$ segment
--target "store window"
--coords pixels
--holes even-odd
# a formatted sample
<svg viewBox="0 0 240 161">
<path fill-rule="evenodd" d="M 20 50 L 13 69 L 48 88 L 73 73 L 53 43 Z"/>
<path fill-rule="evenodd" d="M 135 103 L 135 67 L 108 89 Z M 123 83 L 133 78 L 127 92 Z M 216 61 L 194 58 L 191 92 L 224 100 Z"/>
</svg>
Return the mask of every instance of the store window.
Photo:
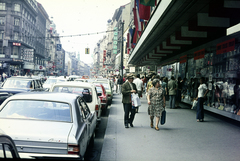
<svg viewBox="0 0 240 161">
<path fill-rule="evenodd" d="M 14 11 L 20 12 L 20 4 L 14 4 Z"/>
<path fill-rule="evenodd" d="M 14 40 L 19 40 L 19 33 L 18 32 L 14 32 Z"/>
<path fill-rule="evenodd" d="M 5 10 L 6 6 L 6 3 L 0 3 L 0 10 Z"/>
<path fill-rule="evenodd" d="M 4 25 L 5 23 L 5 17 L 0 17 L 0 25 Z"/>
<path fill-rule="evenodd" d="M 13 46 L 13 49 L 12 56 L 10 57 L 14 58 L 18 58 L 19 48 L 17 46 Z"/>
<path fill-rule="evenodd" d="M 18 18 L 14 18 L 14 25 L 16 26 L 20 26 L 20 19 Z"/>
</svg>

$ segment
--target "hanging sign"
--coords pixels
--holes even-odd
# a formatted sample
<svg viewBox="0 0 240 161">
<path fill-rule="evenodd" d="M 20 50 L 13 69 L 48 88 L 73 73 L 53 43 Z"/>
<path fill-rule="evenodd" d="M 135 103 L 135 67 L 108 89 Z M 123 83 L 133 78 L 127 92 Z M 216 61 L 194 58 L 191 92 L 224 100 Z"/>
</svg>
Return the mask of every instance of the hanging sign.
<svg viewBox="0 0 240 161">
<path fill-rule="evenodd" d="M 217 55 L 231 51 L 233 51 L 235 48 L 235 38 L 228 40 L 224 42 L 217 44 L 216 49 L 216 55 Z"/>
<path fill-rule="evenodd" d="M 205 53 L 205 49 L 204 49 L 194 52 L 194 60 L 196 60 L 204 58 Z"/>
</svg>

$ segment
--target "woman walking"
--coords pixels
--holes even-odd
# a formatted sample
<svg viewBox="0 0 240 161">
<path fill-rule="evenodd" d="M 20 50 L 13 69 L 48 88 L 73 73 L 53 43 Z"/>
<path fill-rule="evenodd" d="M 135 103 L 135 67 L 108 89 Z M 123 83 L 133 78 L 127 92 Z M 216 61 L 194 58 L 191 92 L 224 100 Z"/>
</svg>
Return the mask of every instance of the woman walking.
<svg viewBox="0 0 240 161">
<path fill-rule="evenodd" d="M 160 118 L 162 114 L 162 112 L 165 108 L 165 96 L 164 89 L 160 87 L 160 83 L 158 79 L 154 79 L 152 82 L 153 87 L 148 90 L 148 94 L 147 98 L 149 107 L 149 112 L 151 123 L 150 125 L 152 129 L 153 127 L 153 121 L 155 115 L 156 119 L 155 130 L 159 130 L 158 126 Z"/>
<path fill-rule="evenodd" d="M 208 88 L 207 87 L 203 82 L 204 82 L 204 78 L 202 78 L 204 77 L 200 78 L 200 84 L 198 88 L 198 95 L 196 99 L 198 101 L 197 106 L 197 117 L 196 115 L 197 122 L 203 122 L 204 120 L 204 110 L 203 106 L 204 98 L 208 92 Z"/>
</svg>

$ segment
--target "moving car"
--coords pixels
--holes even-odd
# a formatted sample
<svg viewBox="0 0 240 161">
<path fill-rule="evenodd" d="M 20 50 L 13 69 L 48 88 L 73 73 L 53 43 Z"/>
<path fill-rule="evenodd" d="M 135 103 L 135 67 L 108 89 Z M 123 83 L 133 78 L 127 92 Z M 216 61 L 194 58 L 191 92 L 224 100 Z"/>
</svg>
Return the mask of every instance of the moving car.
<svg viewBox="0 0 240 161">
<path fill-rule="evenodd" d="M 64 78 L 55 77 L 57 78 L 48 78 L 43 85 L 43 89 L 44 87 L 45 91 L 48 91 L 53 84 L 59 82 L 65 82 L 68 80 Z"/>
<path fill-rule="evenodd" d="M 94 84 L 96 85 L 97 93 L 98 97 L 100 98 L 101 102 L 102 113 L 104 113 L 105 115 L 108 105 L 108 97 L 105 89 L 103 85 L 101 84 Z"/>
<path fill-rule="evenodd" d="M 2 134 L 0 129 L 0 158 L 3 159 L 3 158 L 6 159 L 18 159 L 20 158 L 16 147 L 14 142 L 11 137 L 3 133 Z"/>
<path fill-rule="evenodd" d="M 83 159 L 88 145 L 94 145 L 94 133 L 96 126 L 96 115 L 95 111 L 91 112 L 82 96 L 75 94 L 63 93 L 37 92 L 35 93 L 25 93 L 17 94 L 6 99 L 0 107 L 0 127 L 5 134 L 8 135 L 13 139 L 21 158 L 34 158 L 39 159 L 51 158 L 68 159 L 70 158 Z"/>
<path fill-rule="evenodd" d="M 49 91 L 52 92 L 56 92 L 71 93 L 75 93 L 81 95 L 83 95 L 83 97 L 88 105 L 88 106 L 91 111 L 95 111 L 97 115 L 97 118 L 98 122 L 100 121 L 101 117 L 101 101 L 99 97 L 98 99 L 96 87 L 94 84 L 83 82 L 79 82 L 71 81 L 69 82 L 60 82 L 55 84 L 51 87 Z"/>
<path fill-rule="evenodd" d="M 108 99 L 108 105 L 111 105 L 113 97 L 113 92 L 111 86 L 111 81 L 107 79 L 97 79 L 93 82 L 91 83 L 95 84 L 99 84 L 99 83 L 103 85 L 107 93 Z"/>
</svg>

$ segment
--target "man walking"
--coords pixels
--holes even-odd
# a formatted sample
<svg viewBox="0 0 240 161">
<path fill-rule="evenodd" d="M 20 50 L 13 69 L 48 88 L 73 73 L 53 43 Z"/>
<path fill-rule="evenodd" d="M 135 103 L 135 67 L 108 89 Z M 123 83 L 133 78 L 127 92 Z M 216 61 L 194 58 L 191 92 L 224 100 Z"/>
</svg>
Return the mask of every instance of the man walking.
<svg viewBox="0 0 240 161">
<path fill-rule="evenodd" d="M 118 86 L 119 94 L 121 94 L 122 89 L 123 79 L 120 75 L 117 82 Z"/>
<path fill-rule="evenodd" d="M 137 75 L 133 82 L 136 86 L 138 93 L 139 99 L 142 95 L 143 89 L 143 82 L 140 78 L 140 74 L 137 74 Z M 139 107 L 139 105 L 136 109 L 136 113 L 138 113 Z"/>
<path fill-rule="evenodd" d="M 170 81 L 168 83 L 169 99 L 169 103 L 170 109 L 173 108 L 174 110 L 175 106 L 175 99 L 177 87 L 177 85 L 174 77 L 172 76 Z"/>
<path fill-rule="evenodd" d="M 124 120 L 125 128 L 128 128 L 128 125 L 129 123 L 132 128 L 133 126 L 133 122 L 135 114 L 135 109 L 132 108 L 131 95 L 133 93 L 137 93 L 137 89 L 135 84 L 133 82 L 133 77 L 134 76 L 131 75 L 127 76 L 128 81 L 125 82 L 122 86 L 122 100 L 124 111 Z M 129 116 L 129 112 L 131 112 L 130 119 Z"/>
</svg>

